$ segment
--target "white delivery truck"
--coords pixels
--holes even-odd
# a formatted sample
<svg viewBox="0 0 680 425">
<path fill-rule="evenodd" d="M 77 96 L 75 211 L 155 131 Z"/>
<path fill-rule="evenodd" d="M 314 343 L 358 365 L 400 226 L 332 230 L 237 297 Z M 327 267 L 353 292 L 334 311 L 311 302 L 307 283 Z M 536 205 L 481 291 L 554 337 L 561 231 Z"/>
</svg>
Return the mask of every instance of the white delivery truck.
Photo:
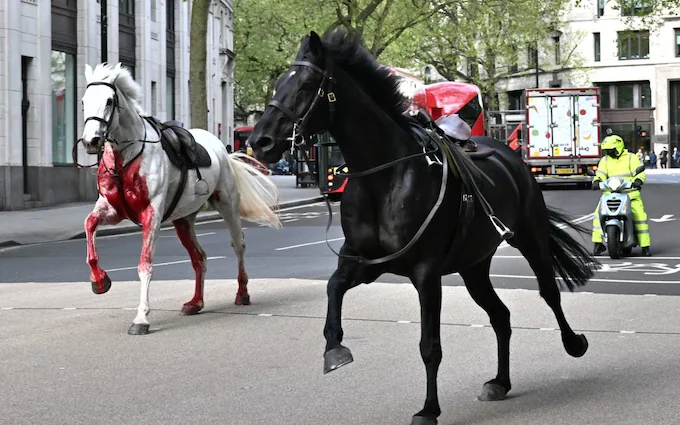
<svg viewBox="0 0 680 425">
<path fill-rule="evenodd" d="M 595 169 L 601 156 L 600 149 L 601 134 L 600 123 L 600 93 L 598 88 L 560 88 L 556 89 L 527 89 L 525 93 L 526 103 L 526 119 L 524 124 L 525 162 L 539 183 L 576 183 L 585 186 L 592 178 L 586 175 L 586 169 Z"/>
</svg>

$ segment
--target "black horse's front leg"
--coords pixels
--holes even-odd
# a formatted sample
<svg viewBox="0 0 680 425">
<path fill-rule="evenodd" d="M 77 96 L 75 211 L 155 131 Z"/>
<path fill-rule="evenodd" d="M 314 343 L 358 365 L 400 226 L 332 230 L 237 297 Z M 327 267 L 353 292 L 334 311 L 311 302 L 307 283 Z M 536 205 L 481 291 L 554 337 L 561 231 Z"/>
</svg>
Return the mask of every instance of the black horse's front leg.
<svg viewBox="0 0 680 425">
<path fill-rule="evenodd" d="M 340 257 L 338 261 L 338 267 L 329 280 L 327 287 L 328 305 L 326 321 L 324 329 L 324 334 L 326 341 L 326 347 L 324 355 L 324 373 L 330 372 L 352 362 L 353 358 L 349 349 L 341 345 L 343 337 L 343 333 L 341 321 L 341 314 L 343 298 L 346 292 L 350 289 L 358 285 L 357 274 L 359 265 L 356 261 Z M 353 255 L 345 243 L 340 250 L 340 255 Z"/>
<path fill-rule="evenodd" d="M 429 267 L 421 267 L 411 279 L 418 292 L 421 310 L 421 329 L 420 352 L 426 369 L 427 385 L 426 399 L 423 409 L 414 415 L 411 425 L 437 425 L 437 419 L 441 413 L 438 397 L 437 382 L 438 369 L 442 358 L 442 352 L 440 338 L 440 319 L 442 299 L 441 276 L 437 268 Z"/>
</svg>

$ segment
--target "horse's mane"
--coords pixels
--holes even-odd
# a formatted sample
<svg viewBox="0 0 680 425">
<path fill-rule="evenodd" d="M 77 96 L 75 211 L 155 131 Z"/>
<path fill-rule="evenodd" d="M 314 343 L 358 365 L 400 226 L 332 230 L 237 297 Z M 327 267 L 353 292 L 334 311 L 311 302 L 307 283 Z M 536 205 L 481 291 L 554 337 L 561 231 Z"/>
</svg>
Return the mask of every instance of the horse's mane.
<svg viewBox="0 0 680 425">
<path fill-rule="evenodd" d="M 403 113 L 408 109 L 410 102 L 400 91 L 400 85 L 401 77 L 394 73 L 387 67 L 380 65 L 372 54 L 364 47 L 360 43 L 357 37 L 351 36 L 344 28 L 334 28 L 327 31 L 322 37 L 322 41 L 327 53 L 336 65 L 348 73 L 379 106 L 400 124 L 405 125 L 409 119 Z"/>
<path fill-rule="evenodd" d="M 94 68 L 90 82 L 99 81 L 108 82 L 114 85 L 125 98 L 135 109 L 138 114 L 144 115 L 144 111 L 140 104 L 142 97 L 142 91 L 141 86 L 133 79 L 129 70 L 123 66 L 119 67 L 106 63 L 99 64 Z"/>
</svg>

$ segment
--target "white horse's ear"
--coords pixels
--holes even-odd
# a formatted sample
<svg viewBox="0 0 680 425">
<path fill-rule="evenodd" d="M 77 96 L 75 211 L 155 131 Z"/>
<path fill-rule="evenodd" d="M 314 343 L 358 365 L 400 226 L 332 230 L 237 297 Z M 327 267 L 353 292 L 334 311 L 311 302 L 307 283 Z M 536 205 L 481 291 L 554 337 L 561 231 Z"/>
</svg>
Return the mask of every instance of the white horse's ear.
<svg viewBox="0 0 680 425">
<path fill-rule="evenodd" d="M 86 64 L 85 67 L 85 78 L 87 83 L 89 84 L 91 81 L 93 73 L 93 71 L 92 67 L 88 64 Z"/>
<path fill-rule="evenodd" d="M 122 63 L 120 62 L 118 62 L 115 67 L 114 70 L 116 71 L 120 71 L 122 67 Z"/>
</svg>

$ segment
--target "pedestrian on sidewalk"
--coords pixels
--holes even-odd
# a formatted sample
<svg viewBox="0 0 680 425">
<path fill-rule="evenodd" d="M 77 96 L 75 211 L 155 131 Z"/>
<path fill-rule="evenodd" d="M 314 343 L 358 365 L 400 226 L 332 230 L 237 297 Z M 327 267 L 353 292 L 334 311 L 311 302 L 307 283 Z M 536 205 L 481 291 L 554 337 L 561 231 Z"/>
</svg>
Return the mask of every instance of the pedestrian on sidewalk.
<svg viewBox="0 0 680 425">
<path fill-rule="evenodd" d="M 652 169 L 656 169 L 657 167 L 657 156 L 655 152 L 651 150 L 650 155 L 650 166 Z"/>
<path fill-rule="evenodd" d="M 668 152 L 666 147 L 663 147 L 661 152 L 659 156 L 660 164 L 661 162 L 661 167 L 662 169 L 666 169 L 667 167 L 668 156 Z"/>
<path fill-rule="evenodd" d="M 676 168 L 680 167 L 680 152 L 678 152 L 678 150 L 677 146 L 673 148 L 672 163 L 672 168 Z"/>
</svg>

